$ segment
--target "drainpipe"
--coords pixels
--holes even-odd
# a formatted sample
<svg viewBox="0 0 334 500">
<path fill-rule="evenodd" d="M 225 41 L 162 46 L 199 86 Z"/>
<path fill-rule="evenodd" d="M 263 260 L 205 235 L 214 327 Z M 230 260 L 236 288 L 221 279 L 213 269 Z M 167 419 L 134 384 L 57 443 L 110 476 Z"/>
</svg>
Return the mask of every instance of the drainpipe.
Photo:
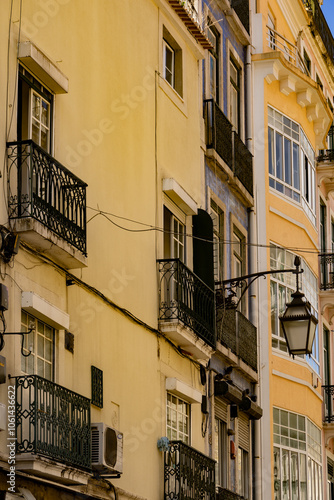
<svg viewBox="0 0 334 500">
<path fill-rule="evenodd" d="M 251 427 L 252 431 L 252 500 L 262 500 L 263 496 L 262 491 L 261 442 L 261 427 L 260 420 L 254 420 Z M 253 117 L 252 100 L 252 88 L 253 82 L 252 77 L 251 54 L 251 44 L 246 47 L 246 66 L 245 70 L 247 86 L 246 87 L 246 144 L 251 154 L 254 151 L 252 117 Z M 257 272 L 257 251 L 255 245 L 257 241 L 256 222 L 256 215 L 255 208 L 251 207 L 248 211 L 249 235 L 249 249 L 248 253 L 249 273 Z M 249 311 L 249 320 L 258 328 L 258 310 L 257 281 L 249 288 L 249 299 L 248 303 Z M 256 13 L 256 0 L 250 0 L 250 30 L 252 33 L 252 15 Z M 258 359 L 258 373 L 260 382 L 260 344 L 258 335 L 257 343 Z M 254 394 L 259 398 L 258 384 L 254 384 Z M 254 187 L 254 204 L 256 195 L 255 186 Z"/>
</svg>

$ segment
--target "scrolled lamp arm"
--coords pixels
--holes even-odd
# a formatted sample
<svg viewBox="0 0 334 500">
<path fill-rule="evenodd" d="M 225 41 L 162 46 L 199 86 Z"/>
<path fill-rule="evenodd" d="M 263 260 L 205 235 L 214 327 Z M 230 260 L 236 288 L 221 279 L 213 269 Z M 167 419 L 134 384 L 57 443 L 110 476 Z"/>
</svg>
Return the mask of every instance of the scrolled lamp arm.
<svg viewBox="0 0 334 500">
<path fill-rule="evenodd" d="M 30 356 L 31 352 L 30 350 L 28 354 L 25 354 L 24 351 L 24 335 L 27 335 L 34 331 L 34 327 L 30 327 L 27 332 L 5 332 L 7 331 L 0 332 L 0 352 L 2 351 L 5 345 L 4 335 L 20 335 L 22 336 L 21 343 L 21 354 L 25 357 L 26 357 Z"/>
</svg>

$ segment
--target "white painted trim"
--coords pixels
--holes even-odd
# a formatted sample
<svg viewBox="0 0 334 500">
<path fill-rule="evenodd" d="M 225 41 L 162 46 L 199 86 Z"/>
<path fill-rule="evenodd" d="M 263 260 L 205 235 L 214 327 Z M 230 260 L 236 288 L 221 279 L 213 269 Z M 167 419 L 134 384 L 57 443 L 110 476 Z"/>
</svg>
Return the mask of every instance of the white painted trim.
<svg viewBox="0 0 334 500">
<path fill-rule="evenodd" d="M 19 42 L 18 54 L 18 58 L 25 66 L 29 70 L 44 84 L 54 93 L 67 93 L 69 85 L 68 79 L 48 57 L 30 41 Z"/>
<path fill-rule="evenodd" d="M 297 378 L 278 371 L 273 369 L 272 374 L 274 375 L 281 378 L 297 383 L 306 387 L 312 391 L 320 400 L 320 401 L 324 401 L 321 395 L 313 388 L 311 384 L 302 379 Z"/>
<path fill-rule="evenodd" d="M 197 204 L 176 181 L 172 178 L 164 178 L 163 181 L 163 192 L 167 194 L 172 201 L 187 215 L 193 215 L 197 214 L 198 209 L 197 208 Z"/>
<path fill-rule="evenodd" d="M 69 324 L 70 316 L 65 312 L 59 309 L 55 306 L 33 292 L 22 292 L 21 299 L 21 305 L 22 309 L 48 324 L 50 326 L 58 330 L 69 329 Z"/>
<path fill-rule="evenodd" d="M 175 378 L 168 377 L 166 380 L 166 390 L 171 393 L 176 395 L 190 403 L 202 403 L 202 393 L 185 383 Z"/>
</svg>

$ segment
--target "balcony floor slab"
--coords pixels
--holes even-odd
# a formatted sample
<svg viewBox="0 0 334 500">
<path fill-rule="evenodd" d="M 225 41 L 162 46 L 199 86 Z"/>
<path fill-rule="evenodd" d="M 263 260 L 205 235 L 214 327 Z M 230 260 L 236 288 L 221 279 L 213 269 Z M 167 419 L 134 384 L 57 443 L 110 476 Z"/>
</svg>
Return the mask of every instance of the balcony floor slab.
<svg viewBox="0 0 334 500">
<path fill-rule="evenodd" d="M 88 481 L 91 477 L 90 473 L 70 466 L 63 463 L 53 461 L 37 455 L 26 453 L 28 454 L 16 455 L 16 469 L 30 474 L 66 485 L 87 485 Z"/>
<path fill-rule="evenodd" d="M 167 322 L 165 321 L 159 321 L 159 326 L 162 332 L 185 352 L 191 355 L 196 359 L 207 362 L 211 357 L 215 351 L 192 331 L 191 329 L 185 326 L 177 320 Z"/>
<path fill-rule="evenodd" d="M 72 269 L 87 267 L 87 257 L 74 247 L 58 236 L 52 231 L 46 227 L 39 221 L 31 217 L 26 218 L 12 219 L 12 230 L 21 236 L 21 240 L 53 259 L 67 269 Z"/>
</svg>

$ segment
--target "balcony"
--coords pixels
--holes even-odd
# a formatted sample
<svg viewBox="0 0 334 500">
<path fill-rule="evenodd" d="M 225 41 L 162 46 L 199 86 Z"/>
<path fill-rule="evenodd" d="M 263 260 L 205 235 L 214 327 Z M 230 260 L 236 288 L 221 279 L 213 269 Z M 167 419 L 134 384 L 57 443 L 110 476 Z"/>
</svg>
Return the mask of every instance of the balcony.
<svg viewBox="0 0 334 500">
<path fill-rule="evenodd" d="M 319 47 L 324 46 L 325 51 L 322 50 L 323 53 L 326 52 L 331 62 L 334 64 L 334 39 L 325 17 L 319 4 L 318 0 L 303 0 L 304 6 L 308 13 L 311 18 L 311 28 L 314 34 L 314 28 L 316 29 L 320 37 L 322 42 Z M 314 38 L 317 38 L 316 34 Z"/>
<path fill-rule="evenodd" d="M 183 22 L 189 31 L 198 43 L 205 49 L 211 49 L 212 46 L 207 37 L 201 25 L 198 9 L 196 8 L 194 0 L 168 0 L 169 3 L 174 10 Z"/>
<path fill-rule="evenodd" d="M 324 422 L 330 424 L 334 424 L 334 407 L 333 403 L 334 389 L 334 385 L 324 385 L 322 386 L 323 390 L 324 412 Z"/>
<path fill-rule="evenodd" d="M 334 290 L 334 253 L 319 253 L 320 275 L 320 285 L 319 283 L 320 290 L 326 291 L 327 290 Z"/>
<path fill-rule="evenodd" d="M 38 476 L 54 479 L 65 484 L 78 484 L 87 483 L 91 466 L 91 436 L 90 413 L 90 399 L 82 396 L 50 381 L 35 375 L 21 376 L 15 378 L 15 391 L 16 403 L 15 416 L 16 438 L 16 466 L 18 470 L 22 470 Z"/>
<path fill-rule="evenodd" d="M 170 500 L 174 499 L 195 500 L 200 499 L 213 500 L 215 497 L 215 461 L 180 441 L 171 441 L 169 445 L 169 450 L 165 452 L 164 463 L 164 479 L 165 489 L 164 500 Z"/>
<path fill-rule="evenodd" d="M 324 425 L 323 425 L 325 444 L 326 448 L 328 445 L 330 440 L 334 438 L 334 406 L 333 402 L 334 392 L 334 385 L 323 385 L 323 419 Z"/>
<path fill-rule="evenodd" d="M 267 27 L 267 46 L 262 53 L 256 53 L 252 55 L 252 60 L 255 70 L 261 74 L 269 85 L 276 84 L 272 92 L 277 92 L 277 88 L 285 96 L 295 96 L 297 103 L 306 113 L 308 121 L 312 123 L 315 136 L 316 147 L 320 150 L 323 146 L 325 136 L 333 120 L 333 115 L 329 105 L 318 83 L 311 78 L 302 58 L 297 48 L 294 40 L 290 41 L 272 28 Z"/>
<path fill-rule="evenodd" d="M 243 369 L 247 371 L 247 365 L 253 372 L 257 373 L 257 329 L 243 314 L 235 309 L 228 309 L 223 307 L 221 300 L 221 295 L 217 289 L 216 295 L 217 301 L 216 309 L 217 319 L 217 340 L 228 352 L 229 359 L 232 353 L 237 357 L 236 364 L 242 365 Z M 245 363 L 246 367 L 242 364 Z"/>
<path fill-rule="evenodd" d="M 219 490 L 216 495 L 216 500 L 242 500 L 244 497 L 241 496 L 236 493 L 233 492 L 224 488 L 219 488 Z"/>
<path fill-rule="evenodd" d="M 204 100 L 204 112 L 206 139 L 206 145 L 207 149 L 216 152 L 226 165 L 233 186 L 248 198 L 253 196 L 253 156 L 241 140 L 239 136 L 233 129 L 232 125 L 213 99 Z M 208 157 L 210 153 L 208 150 Z"/>
<path fill-rule="evenodd" d="M 272 28 L 267 25 L 267 42 L 270 49 L 282 52 L 284 56 L 284 58 L 305 74 L 311 76 L 306 66 L 298 48 L 295 44 L 292 43 Z"/>
<path fill-rule="evenodd" d="M 208 359 L 216 345 L 215 332 L 215 304 L 214 291 L 212 290 L 178 259 L 158 260 L 160 305 L 159 310 L 159 324 L 162 330 L 185 351 L 189 352 L 199 359 Z"/>
<path fill-rule="evenodd" d="M 20 234 L 22 240 L 42 251 L 46 251 L 67 268 L 81 267 L 85 265 L 86 255 L 86 189 L 87 185 L 31 140 L 7 143 L 8 155 L 8 201 L 9 217 L 14 223 L 14 231 Z"/>
</svg>

